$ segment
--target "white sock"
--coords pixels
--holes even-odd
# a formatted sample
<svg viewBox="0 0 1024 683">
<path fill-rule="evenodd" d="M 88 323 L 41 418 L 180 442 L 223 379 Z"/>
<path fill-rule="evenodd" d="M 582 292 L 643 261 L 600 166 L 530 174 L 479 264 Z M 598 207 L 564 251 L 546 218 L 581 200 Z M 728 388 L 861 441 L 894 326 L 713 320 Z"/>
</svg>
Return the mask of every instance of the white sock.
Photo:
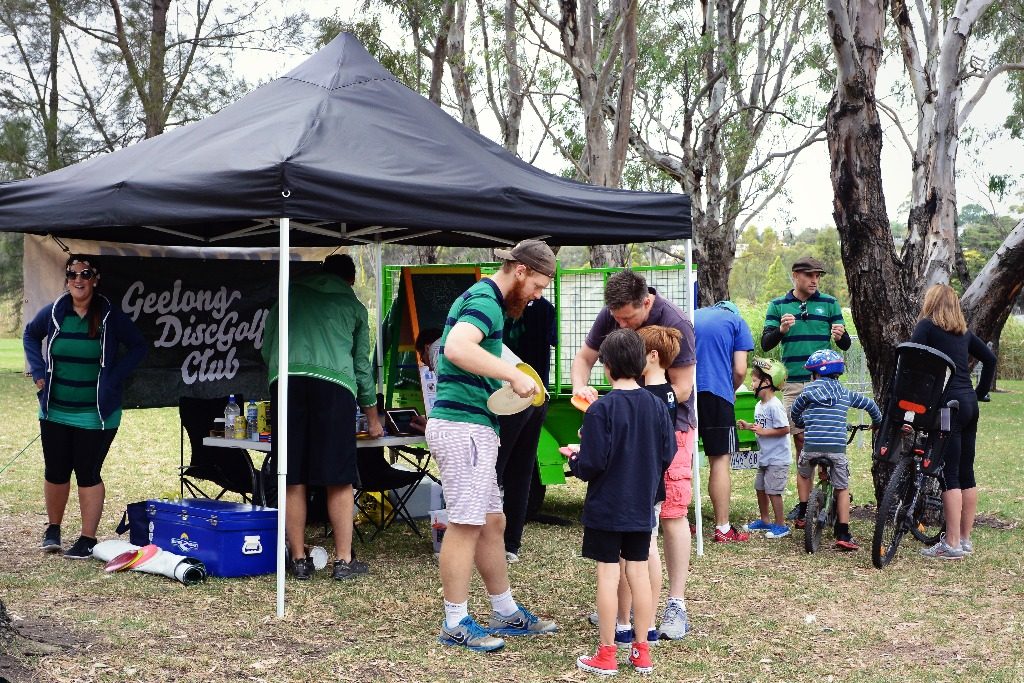
<svg viewBox="0 0 1024 683">
<path fill-rule="evenodd" d="M 502 616 L 508 616 L 513 614 L 519 609 L 512 596 L 511 587 L 503 593 L 496 595 L 489 595 L 493 610 Z"/>
<path fill-rule="evenodd" d="M 632 627 L 630 623 L 624 623 L 626 624 L 618 623 L 616 619 L 616 631 L 626 631 L 631 629 Z"/>
<path fill-rule="evenodd" d="M 444 600 L 445 619 L 447 628 L 455 628 L 468 614 L 468 602 L 453 603 Z"/>
<path fill-rule="evenodd" d="M 728 533 L 731 527 L 732 526 L 728 523 L 727 523 L 723 525 L 717 525 L 716 528 L 719 531 L 723 533 Z"/>
<path fill-rule="evenodd" d="M 684 610 L 685 611 L 686 607 L 685 598 L 681 598 L 669 597 L 666 605 L 675 605 Z"/>
</svg>

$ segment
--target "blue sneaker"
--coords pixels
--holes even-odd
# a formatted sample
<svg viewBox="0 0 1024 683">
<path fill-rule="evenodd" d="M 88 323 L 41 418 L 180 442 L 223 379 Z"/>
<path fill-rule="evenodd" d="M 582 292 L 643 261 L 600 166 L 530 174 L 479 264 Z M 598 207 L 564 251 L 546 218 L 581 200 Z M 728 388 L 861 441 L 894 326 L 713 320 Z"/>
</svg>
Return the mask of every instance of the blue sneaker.
<svg viewBox="0 0 1024 683">
<path fill-rule="evenodd" d="M 617 624 L 614 638 L 615 644 L 618 648 L 629 648 L 634 640 L 634 631 L 632 627 L 620 629 Z"/>
<path fill-rule="evenodd" d="M 505 645 L 504 640 L 490 635 L 470 616 L 465 616 L 455 628 L 448 628 L 443 620 L 438 641 L 444 645 L 465 647 L 470 650 L 481 652 L 488 652 L 500 649 Z"/>
<path fill-rule="evenodd" d="M 648 645 L 651 647 L 655 646 L 659 642 L 660 635 L 657 629 L 653 628 L 648 630 L 647 639 Z"/>
<path fill-rule="evenodd" d="M 771 524 L 765 535 L 765 538 L 770 539 L 776 539 L 785 537 L 790 535 L 791 531 L 789 527 L 785 525 L 781 525 Z"/>
<path fill-rule="evenodd" d="M 516 602 L 518 610 L 512 614 L 507 616 L 500 615 L 497 611 L 492 611 L 489 621 L 487 631 L 493 635 L 504 636 L 514 636 L 547 634 L 557 632 L 558 628 L 554 621 L 540 619 L 520 604 Z"/>
<path fill-rule="evenodd" d="M 750 532 L 757 531 L 768 531 L 771 529 L 772 525 L 761 520 L 762 519 L 758 519 L 751 522 L 746 525 L 746 530 Z"/>
</svg>

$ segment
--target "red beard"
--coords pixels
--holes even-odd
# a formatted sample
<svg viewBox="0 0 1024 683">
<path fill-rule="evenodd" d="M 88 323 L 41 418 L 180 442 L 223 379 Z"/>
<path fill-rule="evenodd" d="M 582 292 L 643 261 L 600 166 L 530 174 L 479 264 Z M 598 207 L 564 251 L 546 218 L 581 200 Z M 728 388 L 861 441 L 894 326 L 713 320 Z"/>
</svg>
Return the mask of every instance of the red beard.
<svg viewBox="0 0 1024 683">
<path fill-rule="evenodd" d="M 527 305 L 530 301 L 530 297 L 525 292 L 525 282 L 516 280 L 512 288 L 504 298 L 504 309 L 507 316 L 513 319 L 518 319 L 523 313 Z"/>
</svg>

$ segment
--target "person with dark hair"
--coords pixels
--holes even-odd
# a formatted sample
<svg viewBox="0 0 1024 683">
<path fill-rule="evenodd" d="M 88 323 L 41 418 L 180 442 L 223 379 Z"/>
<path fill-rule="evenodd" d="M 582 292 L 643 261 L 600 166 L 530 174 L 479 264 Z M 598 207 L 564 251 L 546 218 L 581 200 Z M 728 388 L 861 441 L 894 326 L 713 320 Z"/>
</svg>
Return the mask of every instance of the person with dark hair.
<svg viewBox="0 0 1024 683">
<path fill-rule="evenodd" d="M 61 526 L 70 492 L 70 478 L 73 471 L 77 481 L 82 527 L 80 537 L 63 555 L 71 560 L 91 557 L 105 500 L 105 487 L 101 475 L 101 469 L 120 424 L 123 382 L 147 355 L 147 345 L 141 333 L 128 316 L 98 291 L 100 270 L 95 257 L 71 255 L 65 263 L 66 291 L 51 304 L 41 309 L 25 329 L 23 340 L 24 349 L 40 403 L 39 421 L 45 468 L 44 492 L 48 521 L 41 548 L 47 553 L 61 550 Z M 122 346 L 127 350 L 118 356 Z"/>
<path fill-rule="evenodd" d="M 439 341 L 442 335 L 441 329 L 433 328 L 430 328 L 420 331 L 414 343 L 414 347 L 421 363 L 436 373 L 440 346 Z"/>
<path fill-rule="evenodd" d="M 503 636 L 530 636 L 558 631 L 554 621 L 540 619 L 513 598 L 504 551 L 505 516 L 497 480 L 496 464 L 499 448 L 499 419 L 488 407 L 488 398 L 505 380 L 519 397 L 531 397 L 540 389 L 529 375 L 501 358 L 505 316 L 519 317 L 529 301 L 538 299 L 555 274 L 555 257 L 549 246 L 538 240 L 524 240 L 509 250 L 494 250 L 505 263 L 495 274 L 474 284 L 451 305 L 443 333 L 437 371 L 437 396 L 426 427 L 426 439 L 438 466 L 448 509 L 448 523 L 439 558 L 445 612 L 438 638 L 440 643 L 486 653 L 504 647 Z M 468 598 L 474 566 L 480 573 L 492 605 L 486 630 L 468 613 Z"/>
<path fill-rule="evenodd" d="M 530 406 L 518 413 L 499 417 L 501 439 L 496 467 L 499 487 L 502 491 L 506 526 L 504 535 L 506 558 L 509 562 L 518 562 L 531 489 L 537 464 L 537 450 L 543 425 L 548 409 L 548 401 L 539 406 Z M 545 297 L 529 302 L 520 317 L 506 319 L 503 340 L 509 350 L 537 372 L 543 386 L 548 387 L 551 348 L 557 344 L 557 325 L 555 308 Z"/>
<path fill-rule="evenodd" d="M 597 601 L 600 641 L 595 655 L 577 658 L 578 669 L 605 675 L 617 674 L 616 617 L 621 558 L 632 601 L 635 623 L 639 626 L 652 624 L 654 610 L 648 565 L 652 531 L 656 524 L 655 501 L 663 477 L 677 453 L 672 421 L 664 402 L 651 392 L 643 390 L 637 381 L 647 365 L 644 341 L 631 328 L 609 332 L 600 346 L 599 357 L 613 390 L 592 404 L 584 415 L 579 447 L 569 455 L 569 466 L 575 476 L 588 483 L 582 518 L 584 529 L 582 555 L 597 562 Z M 646 630 L 637 629 L 632 632 L 628 661 L 639 674 L 653 671 Z"/>
<path fill-rule="evenodd" d="M 947 355 L 957 367 L 941 399 L 942 405 L 954 398 L 959 404 L 943 456 L 943 472 L 946 488 L 942 495 L 945 530 L 936 544 L 921 551 L 927 558 L 955 560 L 973 552 L 971 534 L 977 512 L 978 496 L 974 465 L 979 412 L 978 402 L 989 392 L 995 373 L 997 359 L 991 349 L 969 329 L 955 290 L 944 284 L 936 284 L 927 289 L 918 321 L 910 341 L 930 346 Z M 975 358 L 983 365 L 977 387 L 971 387 L 969 357 Z"/>
<path fill-rule="evenodd" d="M 806 255 L 793 262 L 791 277 L 794 288 L 782 296 L 774 299 L 768 304 L 761 339 L 761 348 L 767 352 L 781 343 L 781 358 L 789 376 L 783 392 L 783 402 L 788 414 L 795 451 L 799 457 L 804 445 L 804 429 L 796 424 L 789 413 L 796 399 L 811 381 L 811 375 L 804 367 L 805 360 L 817 350 L 831 349 L 833 345 L 844 352 L 852 346 L 852 339 L 846 330 L 842 311 L 836 298 L 819 291 L 819 281 L 826 271 L 821 261 Z M 806 500 L 810 492 L 810 484 L 798 479 L 798 491 L 801 500 Z M 795 520 L 796 528 L 802 528 L 804 521 L 799 516 L 799 509 L 795 507 L 786 517 Z"/>
<path fill-rule="evenodd" d="M 571 373 L 574 394 L 590 402 L 597 400 L 597 390 L 589 385 L 591 372 L 599 357 L 599 348 L 606 337 L 617 328 L 635 330 L 654 325 L 673 328 L 680 333 L 678 354 L 667 364 L 666 374 L 675 394 L 677 404 L 675 426 L 680 437 L 673 471 L 692 465 L 695 443 L 695 376 L 696 362 L 694 328 L 683 310 L 648 286 L 642 275 L 630 270 L 624 270 L 609 276 L 605 288 L 605 306 L 598 315 L 585 340 L 572 362 Z M 691 547 L 688 526 L 683 515 L 662 526 L 666 569 L 670 578 L 670 586 L 681 584 L 671 578 L 684 575 Z M 675 639 L 683 637 L 688 627 L 687 615 L 673 603 L 673 609 L 664 611 L 660 633 L 666 638 Z M 670 479 L 666 480 L 666 499 L 681 499 L 690 493 L 680 489 L 693 488 L 689 479 Z"/>
<path fill-rule="evenodd" d="M 345 254 L 327 257 L 320 272 L 295 279 L 289 292 L 288 454 L 286 490 L 286 540 L 291 560 L 289 569 L 297 580 L 310 580 L 314 571 L 313 561 L 305 552 L 308 486 L 326 487 L 328 516 L 333 528 L 336 552 L 331 577 L 339 581 L 369 572 L 366 564 L 355 559 L 352 547 L 353 519 L 353 484 L 358 480 L 356 452 L 356 401 L 367 415 L 369 435 L 376 437 L 384 435 L 376 405 L 376 394 L 370 359 L 368 312 L 353 291 L 355 274 L 353 260 Z M 267 366 L 272 398 L 277 399 L 278 359 L 278 317 L 276 304 L 267 319 L 262 354 Z M 276 441 L 271 442 L 271 458 L 277 458 Z"/>
</svg>

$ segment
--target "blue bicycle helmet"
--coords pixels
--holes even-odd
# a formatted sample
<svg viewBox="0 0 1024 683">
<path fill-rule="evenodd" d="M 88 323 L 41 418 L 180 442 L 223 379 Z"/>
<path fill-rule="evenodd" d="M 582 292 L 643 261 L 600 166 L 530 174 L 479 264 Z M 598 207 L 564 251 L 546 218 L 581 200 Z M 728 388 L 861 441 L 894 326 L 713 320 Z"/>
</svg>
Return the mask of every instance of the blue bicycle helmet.
<svg viewBox="0 0 1024 683">
<path fill-rule="evenodd" d="M 805 363 L 804 368 L 821 376 L 840 376 L 845 370 L 845 363 L 843 357 L 838 353 L 831 349 L 824 349 L 813 352 Z"/>
</svg>

